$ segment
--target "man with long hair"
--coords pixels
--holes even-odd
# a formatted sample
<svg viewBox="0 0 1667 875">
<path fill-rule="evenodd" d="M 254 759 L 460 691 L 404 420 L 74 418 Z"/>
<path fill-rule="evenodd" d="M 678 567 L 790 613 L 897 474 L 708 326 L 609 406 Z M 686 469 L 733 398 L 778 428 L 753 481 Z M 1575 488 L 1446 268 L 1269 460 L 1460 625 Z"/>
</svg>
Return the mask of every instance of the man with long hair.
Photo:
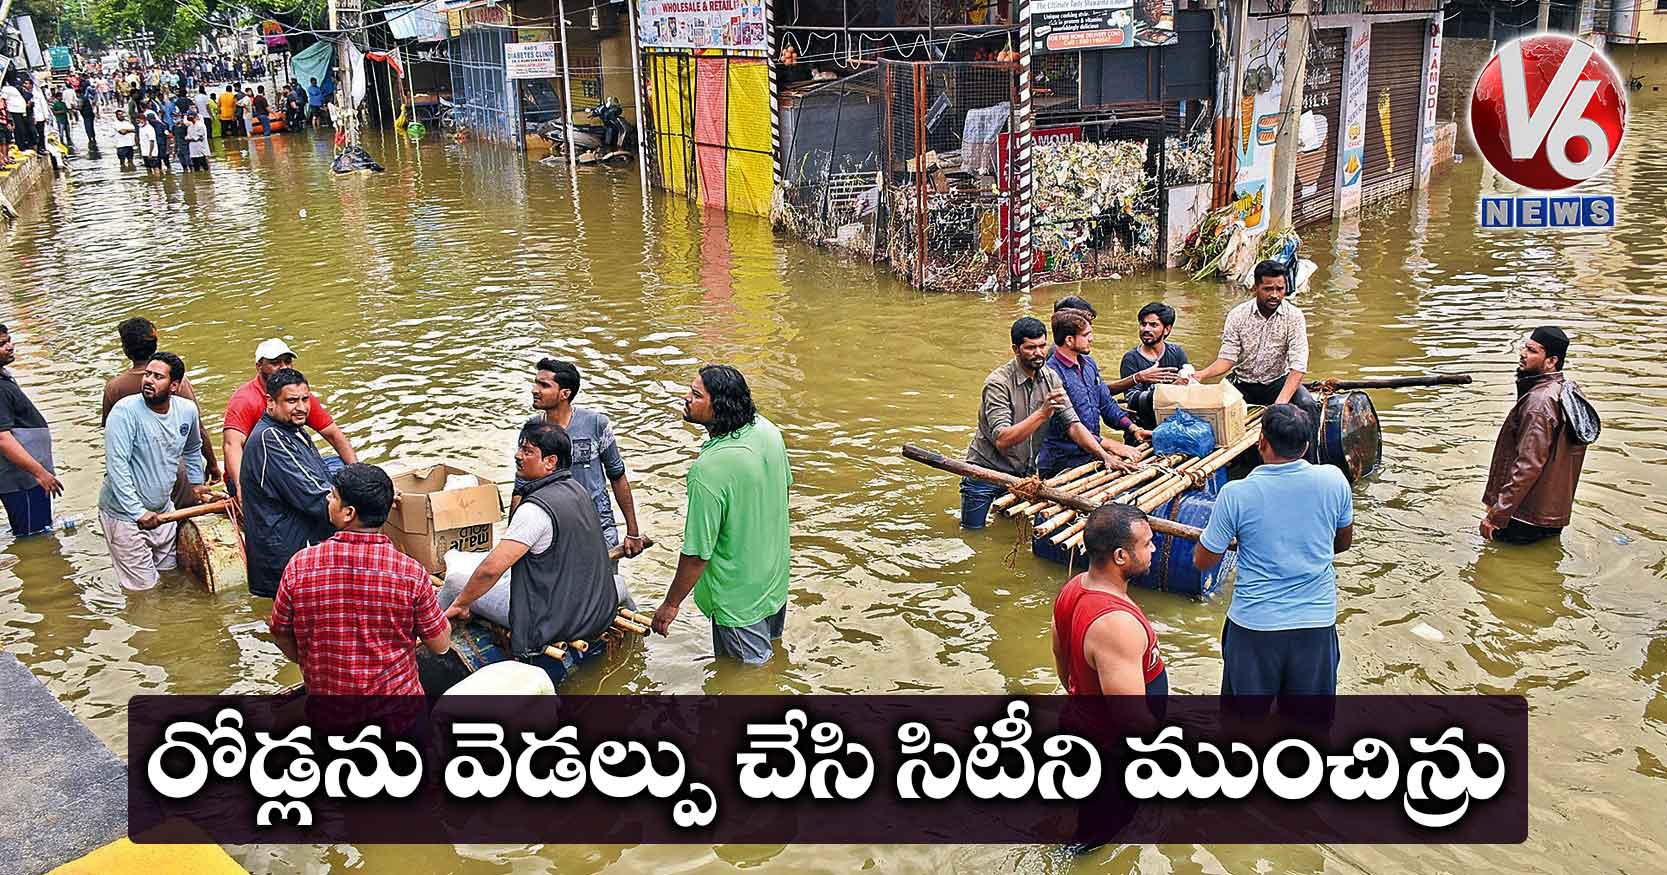
<svg viewBox="0 0 1667 875">
<path fill-rule="evenodd" d="M 733 657 L 753 666 L 767 662 L 773 654 L 773 641 L 783 634 L 788 597 L 790 560 L 788 494 L 792 479 L 782 435 L 775 425 L 757 412 L 742 373 L 727 365 L 705 365 L 691 383 L 684 400 L 684 419 L 704 426 L 709 434 L 687 475 L 688 498 L 682 554 L 665 600 L 654 613 L 653 631 L 666 636 L 684 599 L 693 591 L 697 606 L 711 619 L 714 651 L 716 657 Z"/>
</svg>

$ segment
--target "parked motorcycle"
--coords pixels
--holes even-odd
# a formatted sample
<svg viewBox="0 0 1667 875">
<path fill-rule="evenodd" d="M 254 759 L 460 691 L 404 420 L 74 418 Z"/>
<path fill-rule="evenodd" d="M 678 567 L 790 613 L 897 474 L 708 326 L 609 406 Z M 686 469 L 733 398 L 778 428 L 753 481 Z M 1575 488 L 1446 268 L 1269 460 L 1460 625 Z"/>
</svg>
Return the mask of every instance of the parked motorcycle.
<svg viewBox="0 0 1667 875">
<path fill-rule="evenodd" d="M 597 124 L 572 124 L 575 163 L 585 165 L 602 164 L 621 167 L 635 159 L 637 133 L 635 127 L 623 119 L 623 109 L 618 100 L 611 97 L 605 100 L 601 106 L 586 110 L 587 115 L 598 120 Z M 542 161 L 549 163 L 559 161 L 568 148 L 567 137 L 568 126 L 560 121 L 550 121 L 539 126 L 537 133 L 551 143 L 550 154 Z"/>
</svg>

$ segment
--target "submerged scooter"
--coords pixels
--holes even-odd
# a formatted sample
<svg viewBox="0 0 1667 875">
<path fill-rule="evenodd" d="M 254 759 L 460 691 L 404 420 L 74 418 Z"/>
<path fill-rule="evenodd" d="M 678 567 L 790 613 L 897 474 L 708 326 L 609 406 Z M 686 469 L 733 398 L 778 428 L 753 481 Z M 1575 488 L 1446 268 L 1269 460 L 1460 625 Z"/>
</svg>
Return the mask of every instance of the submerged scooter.
<svg viewBox="0 0 1667 875">
<path fill-rule="evenodd" d="M 576 149 L 575 162 L 582 165 L 597 165 L 623 166 L 634 160 L 637 134 L 634 127 L 623 119 L 623 109 L 618 100 L 610 97 L 599 107 L 586 110 L 586 114 L 599 120 L 599 124 L 573 124 L 573 145 Z M 556 163 L 567 148 L 567 125 L 557 121 L 551 121 L 540 126 L 538 133 L 551 143 L 550 155 L 543 159 L 542 163 Z"/>
</svg>

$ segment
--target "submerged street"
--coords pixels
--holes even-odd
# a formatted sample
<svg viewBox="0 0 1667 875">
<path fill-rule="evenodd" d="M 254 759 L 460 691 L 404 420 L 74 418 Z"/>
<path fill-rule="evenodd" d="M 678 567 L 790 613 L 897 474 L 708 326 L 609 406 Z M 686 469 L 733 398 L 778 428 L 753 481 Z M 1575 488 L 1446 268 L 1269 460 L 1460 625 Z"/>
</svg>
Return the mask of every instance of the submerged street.
<svg viewBox="0 0 1667 875">
<path fill-rule="evenodd" d="M 644 204 L 634 168 L 569 174 L 503 149 L 368 137 L 385 174 L 332 177 L 328 132 L 214 144 L 212 172 L 154 178 L 83 159 L 5 240 L 0 315 L 19 347 L 14 372 L 51 423 L 70 530 L 1 546 L 19 561 L 0 575 L 0 647 L 15 654 L 112 748 L 125 751 L 127 699 L 141 693 L 268 693 L 301 679 L 264 633 L 268 603 L 236 590 L 211 597 L 174 576 L 152 592 L 123 593 L 94 522 L 104 459 L 97 400 L 104 381 L 124 368 L 115 324 L 144 314 L 187 365 L 212 433 L 262 338 L 281 336 L 365 462 L 442 457 L 509 480 L 515 432 L 530 410 L 528 374 L 541 354 L 573 360 L 585 375 L 579 401 L 610 416 L 631 476 L 641 527 L 658 545 L 621 566 L 638 598 L 656 604 L 676 566 L 688 468 L 704 436 L 680 418 L 683 389 L 700 363 L 728 362 L 745 372 L 760 411 L 782 428 L 792 466 L 792 589 L 783 656 L 759 671 L 713 662 L 706 622 L 691 607 L 672 630 L 577 676 L 569 693 L 1055 693 L 1048 629 L 1063 570 L 1033 558 L 1009 521 L 970 533 L 957 528 L 957 480 L 900 458 L 905 441 L 960 456 L 972 434 L 983 377 L 1009 354 L 1008 324 L 1075 292 L 1099 309 L 1095 355 L 1104 365 L 1135 343 L 1134 312 L 1157 299 L 1180 311 L 1172 339 L 1207 364 L 1239 291 L 1170 274 L 1041 289 L 1030 299 L 917 293 L 880 267 L 774 235 L 765 220 L 702 210 L 661 191 Z M 1479 232 L 1479 160 L 1448 167 L 1426 190 L 1337 226 L 1305 229 L 1302 254 L 1320 265 L 1309 291 L 1291 299 L 1307 313 L 1312 376 L 1348 378 L 1437 372 L 1474 374 L 1471 386 L 1372 393 L 1385 430 L 1383 470 L 1355 490 L 1355 547 L 1338 558 L 1342 693 L 1521 693 L 1531 708 L 1530 840 L 1522 846 L 1122 847 L 1074 858 L 1041 846 L 368 846 L 231 848 L 251 872 L 461 872 L 736 871 L 765 863 L 804 872 L 897 871 L 1620 871 L 1667 853 L 1659 827 L 1667 796 L 1667 507 L 1667 319 L 1667 165 L 1648 146 L 1667 138 L 1667 110 L 1639 105 L 1617 163 L 1585 189 L 1615 193 L 1621 217 L 1614 232 Z M 1493 439 L 1513 399 L 1514 341 L 1537 324 L 1559 323 L 1573 336 L 1566 370 L 1603 414 L 1603 438 L 1587 454 L 1572 524 L 1562 537 L 1525 548 L 1483 543 L 1476 530 Z M 1137 596 L 1161 637 L 1172 693 L 1215 693 L 1226 592 L 1206 602 L 1142 590 Z"/>
</svg>

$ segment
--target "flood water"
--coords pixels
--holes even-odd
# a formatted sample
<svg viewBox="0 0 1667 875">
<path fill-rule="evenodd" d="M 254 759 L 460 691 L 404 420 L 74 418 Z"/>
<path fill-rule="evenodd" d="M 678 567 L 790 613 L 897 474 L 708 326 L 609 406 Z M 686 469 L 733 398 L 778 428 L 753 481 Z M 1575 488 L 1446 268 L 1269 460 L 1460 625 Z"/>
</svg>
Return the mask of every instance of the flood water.
<svg viewBox="0 0 1667 875">
<path fill-rule="evenodd" d="M 576 360 L 585 378 L 579 401 L 609 414 L 629 467 L 643 527 L 660 545 L 625 567 L 636 594 L 651 607 L 665 592 L 680 540 L 684 474 L 701 440 L 678 416 L 682 389 L 700 362 L 732 362 L 746 373 L 759 408 L 785 431 L 792 463 L 793 593 L 783 656 L 760 672 L 713 665 L 705 621 L 690 605 L 668 640 L 658 638 L 574 679 L 570 691 L 614 693 L 1054 693 L 1047 626 L 1062 570 L 1014 550 L 1014 527 L 959 531 L 957 479 L 899 458 L 904 441 L 959 454 L 969 440 L 983 377 L 1008 355 L 1007 325 L 1075 290 L 1099 308 L 1098 358 L 1111 368 L 1134 339 L 1134 310 L 1161 297 L 1182 313 L 1174 336 L 1200 365 L 1210 360 L 1235 291 L 1171 276 L 1043 289 L 1032 297 L 957 297 L 914 292 L 874 266 L 773 235 L 764 220 L 704 212 L 675 197 L 654 196 L 645 212 L 634 171 L 568 174 L 490 149 L 371 141 L 386 174 L 332 179 L 326 137 L 298 135 L 215 156 L 211 175 L 158 181 L 86 161 L 2 247 L 0 316 L 18 343 L 17 377 L 51 422 L 73 531 L 0 546 L 21 561 L 0 575 L 0 639 L 114 750 L 125 751 L 125 702 L 136 693 L 269 692 L 300 679 L 260 630 L 269 602 L 233 592 L 211 597 L 174 578 L 152 593 L 123 594 L 94 521 L 103 465 L 97 401 L 104 380 L 124 368 L 114 325 L 137 313 L 158 323 L 164 348 L 183 355 L 213 427 L 263 337 L 282 336 L 366 462 L 440 454 L 508 479 L 513 433 L 528 412 L 530 365 L 545 353 Z M 1294 301 L 1307 312 L 1315 376 L 1471 372 L 1472 386 L 1374 393 L 1386 429 L 1383 473 L 1356 489 L 1356 546 L 1338 559 L 1344 692 L 1521 693 L 1531 705 L 1531 837 L 1524 846 L 1122 847 L 1070 861 L 1055 848 L 1012 846 L 591 847 L 409 846 L 232 848 L 253 872 L 731 871 L 1133 871 L 1148 872 L 1637 871 L 1664 857 L 1661 812 L 1667 809 L 1667 612 L 1660 594 L 1667 562 L 1663 423 L 1667 394 L 1667 166 L 1644 145 L 1667 140 L 1667 111 L 1635 111 L 1625 153 L 1601 184 L 1620 197 L 1622 226 L 1611 233 L 1482 235 L 1475 226 L 1480 163 L 1463 162 L 1411 202 L 1310 236 L 1304 249 L 1322 265 L 1312 290 Z M 1475 531 L 1493 435 L 1513 400 L 1514 340 L 1547 321 L 1574 335 L 1568 368 L 1605 416 L 1602 440 L 1588 452 L 1574 522 L 1559 540 L 1526 548 L 1485 545 Z M 1142 592 L 1178 693 L 1215 693 L 1225 603 Z M 1420 622 L 1441 631 L 1441 642 L 1411 634 Z"/>
</svg>

